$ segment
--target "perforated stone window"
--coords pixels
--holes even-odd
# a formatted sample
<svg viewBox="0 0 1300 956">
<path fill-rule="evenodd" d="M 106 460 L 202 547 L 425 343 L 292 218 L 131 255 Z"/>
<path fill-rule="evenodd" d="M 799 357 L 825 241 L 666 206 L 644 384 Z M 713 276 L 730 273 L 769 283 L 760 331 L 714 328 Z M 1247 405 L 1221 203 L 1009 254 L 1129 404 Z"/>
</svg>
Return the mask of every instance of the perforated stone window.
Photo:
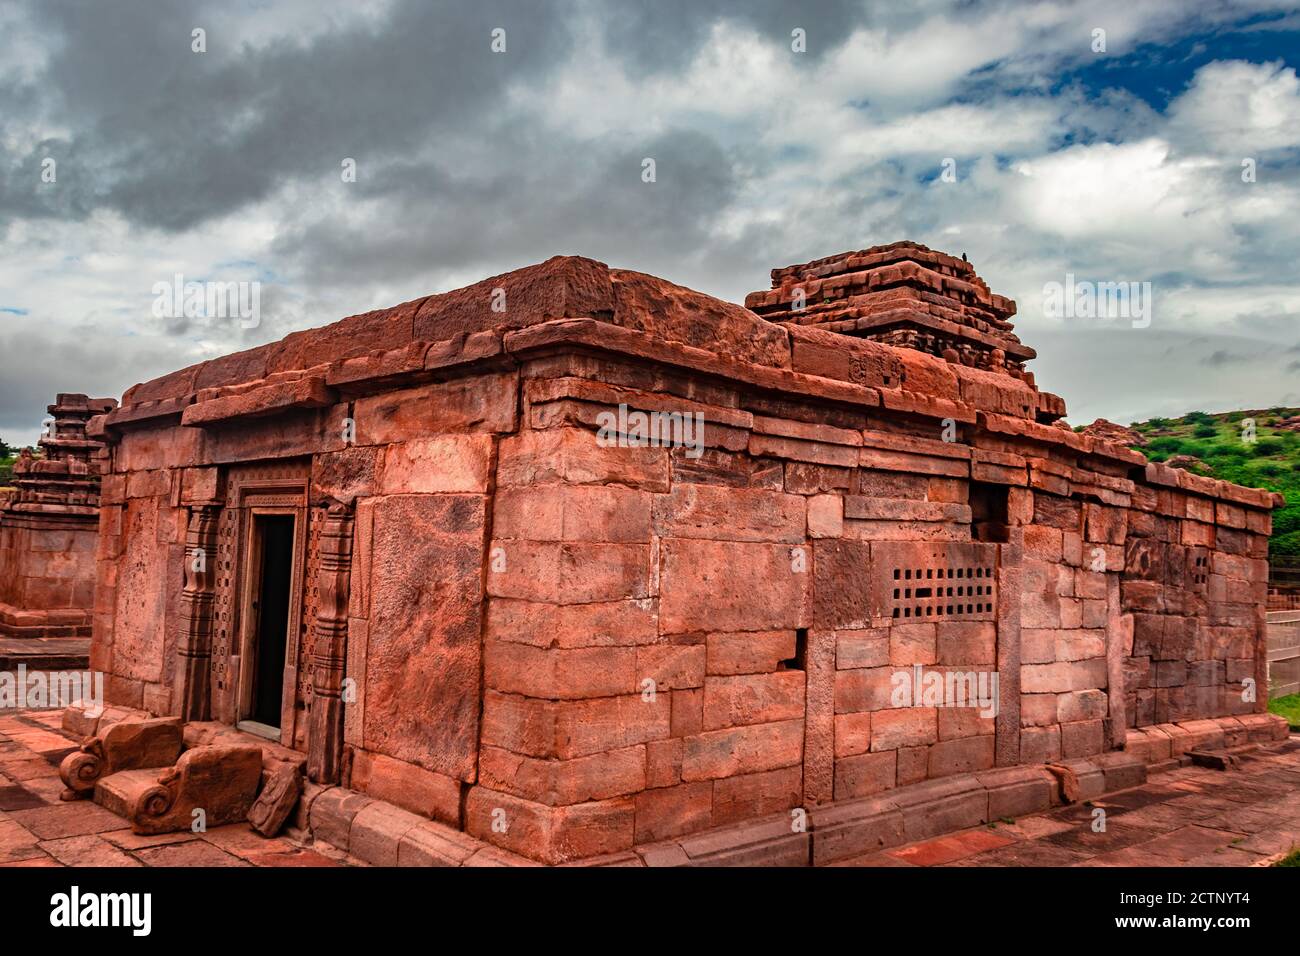
<svg viewBox="0 0 1300 956">
<path fill-rule="evenodd" d="M 945 619 L 993 614 L 997 608 L 993 566 L 968 564 L 959 566 L 939 565 L 896 567 L 892 570 L 891 617 L 900 621 Z"/>
</svg>

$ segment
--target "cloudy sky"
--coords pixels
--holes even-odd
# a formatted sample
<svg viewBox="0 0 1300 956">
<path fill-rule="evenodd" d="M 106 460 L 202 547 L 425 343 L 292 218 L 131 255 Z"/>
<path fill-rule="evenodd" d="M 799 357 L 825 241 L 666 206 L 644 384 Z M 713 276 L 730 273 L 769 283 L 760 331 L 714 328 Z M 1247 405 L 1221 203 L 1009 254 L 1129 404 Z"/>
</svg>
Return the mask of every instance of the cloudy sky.
<svg viewBox="0 0 1300 956">
<path fill-rule="evenodd" d="M 732 0 L 445 2 L 282 0 L 183 2 L 7 1 L 0 5 L 0 438 L 31 442 L 56 391 L 111 395 L 162 372 L 356 313 L 464 284 L 564 252 L 656 274 L 733 301 L 768 285 L 770 267 L 907 237 L 969 258 L 993 289 L 1018 300 L 1020 336 L 1039 350 L 1038 384 L 1067 398 L 1071 423 L 1300 403 L 1300 17 L 1289 3 L 1105 0 L 1083 4 Z M 156 317 L 154 287 L 180 273 L 189 281 L 259 281 L 262 321 Z M 1151 322 L 1046 315 L 1044 288 L 1071 275 L 1076 282 L 1151 282 Z M 654 158 L 656 182 L 642 182 L 643 159 Z M 355 161 L 356 182 L 344 182 L 344 161 Z M 491 49 L 496 29 L 504 30 L 505 52 Z"/>
</svg>

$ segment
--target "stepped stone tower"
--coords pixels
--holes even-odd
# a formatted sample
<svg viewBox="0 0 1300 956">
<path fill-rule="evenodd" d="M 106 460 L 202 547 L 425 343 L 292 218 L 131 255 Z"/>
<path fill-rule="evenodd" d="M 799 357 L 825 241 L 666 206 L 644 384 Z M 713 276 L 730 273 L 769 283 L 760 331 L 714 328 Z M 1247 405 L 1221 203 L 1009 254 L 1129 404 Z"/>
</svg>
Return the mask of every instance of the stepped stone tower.
<svg viewBox="0 0 1300 956">
<path fill-rule="evenodd" d="M 772 269 L 772 290 L 750 293 L 745 306 L 765 318 L 785 324 L 810 325 L 833 332 L 925 352 L 955 364 L 1007 374 L 1033 385 L 1033 375 L 1025 370 L 1025 362 L 1037 356 L 1035 350 L 1021 343 L 1008 319 L 1017 312 L 1014 300 L 992 293 L 968 261 L 905 241 Z M 1054 420 L 1062 415 L 1053 413 L 1039 416 Z"/>
<path fill-rule="evenodd" d="M 118 407 L 115 399 L 92 399 L 83 394 L 65 393 L 47 408 L 51 418 L 46 435 L 38 441 L 44 457 L 35 457 L 25 449 L 15 466 L 13 484 L 17 490 L 0 505 L 0 635 L 11 637 L 90 637 L 94 591 L 95 555 L 98 528 L 100 477 L 107 454 L 104 443 L 86 436 L 87 420 Z"/>
</svg>

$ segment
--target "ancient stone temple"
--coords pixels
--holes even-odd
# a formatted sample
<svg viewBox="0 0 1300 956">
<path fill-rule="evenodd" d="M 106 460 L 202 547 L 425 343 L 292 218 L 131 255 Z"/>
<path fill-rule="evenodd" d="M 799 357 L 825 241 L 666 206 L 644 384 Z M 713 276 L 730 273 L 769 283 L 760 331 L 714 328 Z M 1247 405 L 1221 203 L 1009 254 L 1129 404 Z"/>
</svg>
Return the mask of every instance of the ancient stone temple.
<svg viewBox="0 0 1300 956">
<path fill-rule="evenodd" d="M 250 741 L 307 773 L 295 826 L 373 863 L 466 863 L 490 847 L 497 861 L 816 862 L 1114 789 L 1196 749 L 1235 748 L 1280 732 L 1265 710 L 1264 560 L 1275 496 L 1147 463 L 1139 452 L 1067 428 L 1063 400 L 1038 389 L 1010 321 L 1015 303 L 991 293 L 966 261 L 905 242 L 773 270 L 773 285 L 741 307 L 641 274 L 570 256 L 306 332 L 137 385 L 91 426 L 112 456 L 103 487 L 92 666 L 105 671 L 114 718 L 180 717 L 188 750 L 158 782 L 181 807 L 213 740 L 230 741 L 231 766 L 246 767 Z M 98 771 L 68 775 L 86 790 Z M 298 793 L 287 770 L 275 792 Z"/>
<path fill-rule="evenodd" d="M 47 432 L 38 442 L 44 457 L 35 457 L 25 451 L 16 462 L 12 481 L 17 490 L 0 504 L 0 637 L 90 637 L 95 584 L 95 559 L 99 514 L 100 472 L 108 457 L 101 440 L 86 438 L 86 421 L 117 407 L 116 399 L 91 399 L 81 394 L 60 394 L 50 407 Z"/>
</svg>

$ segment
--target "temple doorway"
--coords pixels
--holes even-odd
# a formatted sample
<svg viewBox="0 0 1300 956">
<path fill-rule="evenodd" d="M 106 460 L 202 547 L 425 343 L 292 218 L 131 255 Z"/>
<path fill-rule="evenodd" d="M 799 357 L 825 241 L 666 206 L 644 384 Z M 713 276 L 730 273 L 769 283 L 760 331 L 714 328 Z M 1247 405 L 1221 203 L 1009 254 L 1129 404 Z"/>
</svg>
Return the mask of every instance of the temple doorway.
<svg viewBox="0 0 1300 956">
<path fill-rule="evenodd" d="M 278 740 L 280 733 L 295 544 L 295 516 L 291 514 L 253 514 L 253 560 L 250 609 L 252 614 L 245 651 L 250 656 L 245 659 L 240 727 Z"/>
</svg>

